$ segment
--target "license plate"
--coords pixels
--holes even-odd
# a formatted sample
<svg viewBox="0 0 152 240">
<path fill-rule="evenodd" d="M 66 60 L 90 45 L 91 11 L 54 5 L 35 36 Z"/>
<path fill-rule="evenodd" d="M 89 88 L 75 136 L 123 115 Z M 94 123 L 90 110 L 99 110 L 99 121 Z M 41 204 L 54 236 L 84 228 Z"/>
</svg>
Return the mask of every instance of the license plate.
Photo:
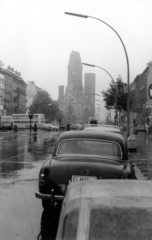
<svg viewBox="0 0 152 240">
<path fill-rule="evenodd" d="M 98 179 L 96 177 L 92 176 L 72 176 L 72 182 L 81 181 L 85 181 Z"/>
</svg>

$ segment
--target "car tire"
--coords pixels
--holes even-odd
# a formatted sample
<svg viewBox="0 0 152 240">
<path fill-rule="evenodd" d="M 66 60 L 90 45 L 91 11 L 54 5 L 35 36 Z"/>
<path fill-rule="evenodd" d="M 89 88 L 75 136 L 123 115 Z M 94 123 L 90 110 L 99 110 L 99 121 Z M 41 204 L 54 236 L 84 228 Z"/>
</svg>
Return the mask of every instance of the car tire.
<svg viewBox="0 0 152 240">
<path fill-rule="evenodd" d="M 49 200 L 46 200 L 42 199 L 42 206 L 44 210 L 48 210 L 49 211 L 54 209 L 54 204 L 51 204 Z"/>
</svg>

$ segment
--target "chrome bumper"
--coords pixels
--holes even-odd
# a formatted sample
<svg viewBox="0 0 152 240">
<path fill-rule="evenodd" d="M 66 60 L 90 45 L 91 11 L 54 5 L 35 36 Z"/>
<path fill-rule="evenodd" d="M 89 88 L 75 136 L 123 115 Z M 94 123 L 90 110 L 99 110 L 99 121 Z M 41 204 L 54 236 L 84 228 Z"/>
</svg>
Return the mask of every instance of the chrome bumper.
<svg viewBox="0 0 152 240">
<path fill-rule="evenodd" d="M 44 199 L 52 201 L 62 201 L 64 198 L 64 196 L 60 195 L 54 195 L 53 191 L 52 190 L 51 194 L 47 194 L 38 192 L 35 193 L 35 195 L 37 198 Z"/>
</svg>

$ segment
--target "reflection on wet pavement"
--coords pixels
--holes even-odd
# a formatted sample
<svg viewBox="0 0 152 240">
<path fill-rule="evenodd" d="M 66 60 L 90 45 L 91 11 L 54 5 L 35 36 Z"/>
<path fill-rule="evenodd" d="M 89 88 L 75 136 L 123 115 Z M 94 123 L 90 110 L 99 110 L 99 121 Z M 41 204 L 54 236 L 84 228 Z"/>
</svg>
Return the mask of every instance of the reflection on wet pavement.
<svg viewBox="0 0 152 240">
<path fill-rule="evenodd" d="M 139 134 L 137 136 L 137 151 L 136 153 L 132 152 L 131 154 L 132 158 L 133 161 L 134 159 L 138 168 L 139 166 L 139 168 L 144 176 L 147 178 L 145 179 L 151 180 L 152 178 L 152 134 L 149 135 Z"/>
<path fill-rule="evenodd" d="M 37 167 L 40 169 L 40 167 L 44 161 L 51 157 L 54 143 L 59 134 L 60 133 L 54 133 L 39 131 L 36 134 L 35 132 L 21 131 L 22 132 L 13 133 L 15 132 L 0 133 L 0 176 L 1 180 L 15 180 L 20 178 L 23 174 L 25 179 L 28 172 L 30 175 L 30 180 L 34 174 L 34 172 Z M 136 166 L 139 168 L 146 179 L 152 179 L 152 134 L 148 135 L 142 135 L 138 134 L 137 137 L 137 152 L 132 152 L 131 154 L 132 158 L 135 162 Z M 27 169 L 31 170 L 27 172 Z M 36 172 L 36 178 L 38 174 Z"/>
<path fill-rule="evenodd" d="M 19 173 L 19 170 L 26 168 L 27 169 L 32 169 L 34 166 L 33 162 L 44 161 L 50 157 L 51 157 L 52 152 L 54 144 L 55 141 L 59 133 L 50 133 L 41 131 L 36 133 L 25 131 L 23 131 L 15 133 L 10 131 L 11 132 L 1 133 L 0 134 L 0 178 L 6 179 L 9 178 L 14 178 L 18 177 Z"/>
</svg>

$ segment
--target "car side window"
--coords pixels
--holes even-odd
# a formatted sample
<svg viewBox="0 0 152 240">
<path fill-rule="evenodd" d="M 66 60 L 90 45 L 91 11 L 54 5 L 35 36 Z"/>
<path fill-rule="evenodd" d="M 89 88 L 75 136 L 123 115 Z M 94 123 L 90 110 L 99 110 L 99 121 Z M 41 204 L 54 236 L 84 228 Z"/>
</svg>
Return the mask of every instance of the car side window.
<svg viewBox="0 0 152 240">
<path fill-rule="evenodd" d="M 63 224 L 62 237 L 63 240 L 76 240 L 78 227 L 79 210 L 80 209 L 75 209 L 77 210 L 74 210 L 69 213 L 65 216 Z"/>
</svg>

